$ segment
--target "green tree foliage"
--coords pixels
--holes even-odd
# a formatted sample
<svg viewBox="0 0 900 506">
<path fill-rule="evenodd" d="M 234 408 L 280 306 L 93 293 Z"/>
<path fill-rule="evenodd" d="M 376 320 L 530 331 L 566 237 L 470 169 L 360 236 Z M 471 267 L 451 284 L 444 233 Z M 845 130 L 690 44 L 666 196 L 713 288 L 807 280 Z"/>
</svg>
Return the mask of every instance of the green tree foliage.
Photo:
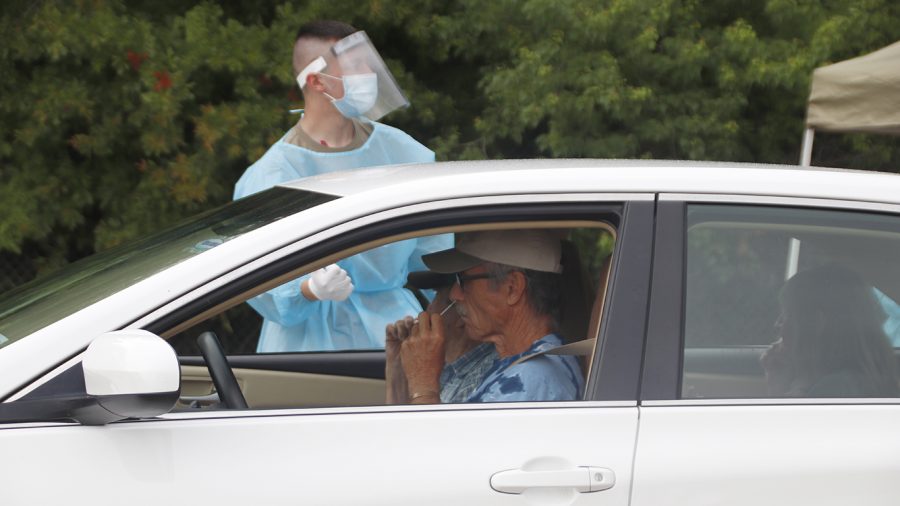
<svg viewBox="0 0 900 506">
<path fill-rule="evenodd" d="M 229 200 L 235 180 L 297 119 L 286 110 L 302 106 L 289 61 L 296 27 L 311 19 L 343 19 L 368 32 L 414 105 L 385 119 L 434 148 L 440 159 L 541 157 L 670 158 L 795 163 L 798 157 L 810 74 L 815 67 L 868 52 L 900 39 L 900 5 L 892 0 L 823 1 L 819 0 L 517 0 L 338 0 L 209 2 L 162 0 L 6 0 L 0 7 L 0 148 L 0 250 L 28 256 L 45 270 L 150 231 Z M 893 170 L 900 158 L 895 139 L 872 136 L 825 135 L 818 140 L 815 158 L 819 163 Z"/>
<path fill-rule="evenodd" d="M 283 62 L 290 51 L 272 30 L 249 27 L 225 18 L 216 6 L 200 6 L 180 16 L 154 22 L 151 18 L 128 12 L 120 3 L 100 2 L 43 2 L 27 13 L 9 12 L 1 19 L 6 37 L 0 72 L 0 100 L 3 213 L 0 219 L 0 248 L 16 250 L 26 241 L 46 242 L 70 257 L 101 249 L 228 199 L 234 180 L 249 160 L 262 154 L 264 145 L 274 140 L 288 119 L 280 112 L 289 101 Z M 280 36 L 291 39 L 289 31 Z"/>
<path fill-rule="evenodd" d="M 479 85 L 487 105 L 475 124 L 489 147 L 502 139 L 532 150 L 531 155 L 544 156 L 709 159 L 785 163 L 797 163 L 811 71 L 817 66 L 868 52 L 900 38 L 900 5 L 891 1 L 822 2 L 817 0 L 723 0 L 711 3 L 699 0 L 542 0 L 493 2 L 486 12 L 476 0 L 461 0 L 459 11 L 450 15 L 459 53 L 475 60 L 485 55 L 484 46 L 491 60 L 482 70 Z M 477 15 L 486 18 L 477 25 L 479 37 L 468 36 Z M 485 154 L 502 158 L 506 153 L 501 149 Z"/>
</svg>

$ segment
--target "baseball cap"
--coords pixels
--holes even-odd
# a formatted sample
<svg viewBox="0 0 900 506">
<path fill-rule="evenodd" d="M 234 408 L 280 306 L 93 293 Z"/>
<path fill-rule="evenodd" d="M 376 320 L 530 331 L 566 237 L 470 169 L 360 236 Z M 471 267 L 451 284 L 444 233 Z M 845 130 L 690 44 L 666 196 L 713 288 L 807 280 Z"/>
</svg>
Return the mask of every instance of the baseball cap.
<svg viewBox="0 0 900 506">
<path fill-rule="evenodd" d="M 522 229 L 520 230 L 493 230 L 458 233 L 455 237 L 455 247 L 450 249 L 423 255 L 422 260 L 431 271 L 450 274 L 464 271 L 485 262 L 489 262 L 538 271 L 556 273 L 563 272 L 560 264 L 561 250 L 559 235 L 549 230 L 540 230 Z"/>
</svg>

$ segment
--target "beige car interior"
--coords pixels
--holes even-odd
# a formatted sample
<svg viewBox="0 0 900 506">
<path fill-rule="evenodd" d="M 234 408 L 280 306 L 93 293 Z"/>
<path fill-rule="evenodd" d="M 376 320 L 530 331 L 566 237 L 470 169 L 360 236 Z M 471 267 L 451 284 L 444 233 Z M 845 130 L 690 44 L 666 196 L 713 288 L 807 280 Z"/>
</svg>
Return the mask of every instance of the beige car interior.
<svg viewBox="0 0 900 506">
<path fill-rule="evenodd" d="M 297 372 L 273 371 L 235 368 L 233 372 L 250 408 L 259 409 L 294 407 L 355 406 L 384 404 L 385 384 L 384 380 Z M 182 366 L 182 396 L 201 397 L 208 396 L 213 393 L 213 385 L 206 367 L 196 366 Z"/>
<path fill-rule="evenodd" d="M 385 380 L 320 374 L 235 368 L 233 372 L 250 408 L 279 408 L 378 405 L 385 403 Z M 584 277 L 587 271 L 578 251 L 570 244 L 565 258 L 579 275 L 563 279 L 564 296 L 561 323 L 562 331 L 566 333 L 568 342 L 577 345 L 577 352 L 565 352 L 588 357 L 593 353 L 605 297 L 609 272 L 609 256 L 604 259 L 591 259 L 596 265 L 602 265 L 599 276 L 592 280 Z M 360 245 L 303 266 L 289 273 L 272 280 L 174 327 L 164 334 L 166 338 L 171 337 L 228 309 L 242 303 L 251 297 L 341 259 L 387 243 L 421 236 L 474 230 L 524 228 L 582 229 L 587 229 L 598 237 L 603 234 L 610 234 L 615 238 L 615 230 L 608 223 L 589 221 L 531 221 L 533 222 L 500 223 L 435 229 L 390 237 Z M 211 380 L 206 367 L 185 365 L 182 368 L 182 402 L 179 407 L 184 408 L 192 400 L 199 400 L 201 407 L 217 400 Z M 587 376 L 588 359 L 582 361 L 583 370 Z"/>
</svg>

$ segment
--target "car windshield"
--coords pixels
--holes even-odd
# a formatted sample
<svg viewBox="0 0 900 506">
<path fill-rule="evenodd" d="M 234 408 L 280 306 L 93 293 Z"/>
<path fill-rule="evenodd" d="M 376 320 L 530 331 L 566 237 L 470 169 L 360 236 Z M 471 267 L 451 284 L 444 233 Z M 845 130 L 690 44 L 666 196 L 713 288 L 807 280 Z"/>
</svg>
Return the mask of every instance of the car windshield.
<svg viewBox="0 0 900 506">
<path fill-rule="evenodd" d="M 34 281 L 7 293 L 0 301 L 0 348 L 49 324 L 72 314 L 162 270 L 250 231 L 295 213 L 335 199 L 334 196 L 276 187 L 233 202 L 188 219 L 166 230 L 94 255 L 69 265 L 57 272 Z"/>
</svg>

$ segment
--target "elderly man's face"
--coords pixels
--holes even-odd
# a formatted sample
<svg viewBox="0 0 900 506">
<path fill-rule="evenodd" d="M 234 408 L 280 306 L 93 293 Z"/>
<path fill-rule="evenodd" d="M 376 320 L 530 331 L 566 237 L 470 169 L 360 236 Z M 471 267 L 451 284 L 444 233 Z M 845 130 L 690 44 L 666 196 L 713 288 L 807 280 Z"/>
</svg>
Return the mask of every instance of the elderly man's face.
<svg viewBox="0 0 900 506">
<path fill-rule="evenodd" d="M 460 283 L 454 284 L 450 294 L 451 299 L 457 301 L 456 308 L 463 322 L 467 335 L 472 339 L 479 341 L 486 341 L 490 337 L 499 334 L 502 315 L 506 305 L 500 291 L 491 287 L 491 280 L 487 278 L 487 270 L 484 265 L 480 265 L 459 274 Z"/>
</svg>

